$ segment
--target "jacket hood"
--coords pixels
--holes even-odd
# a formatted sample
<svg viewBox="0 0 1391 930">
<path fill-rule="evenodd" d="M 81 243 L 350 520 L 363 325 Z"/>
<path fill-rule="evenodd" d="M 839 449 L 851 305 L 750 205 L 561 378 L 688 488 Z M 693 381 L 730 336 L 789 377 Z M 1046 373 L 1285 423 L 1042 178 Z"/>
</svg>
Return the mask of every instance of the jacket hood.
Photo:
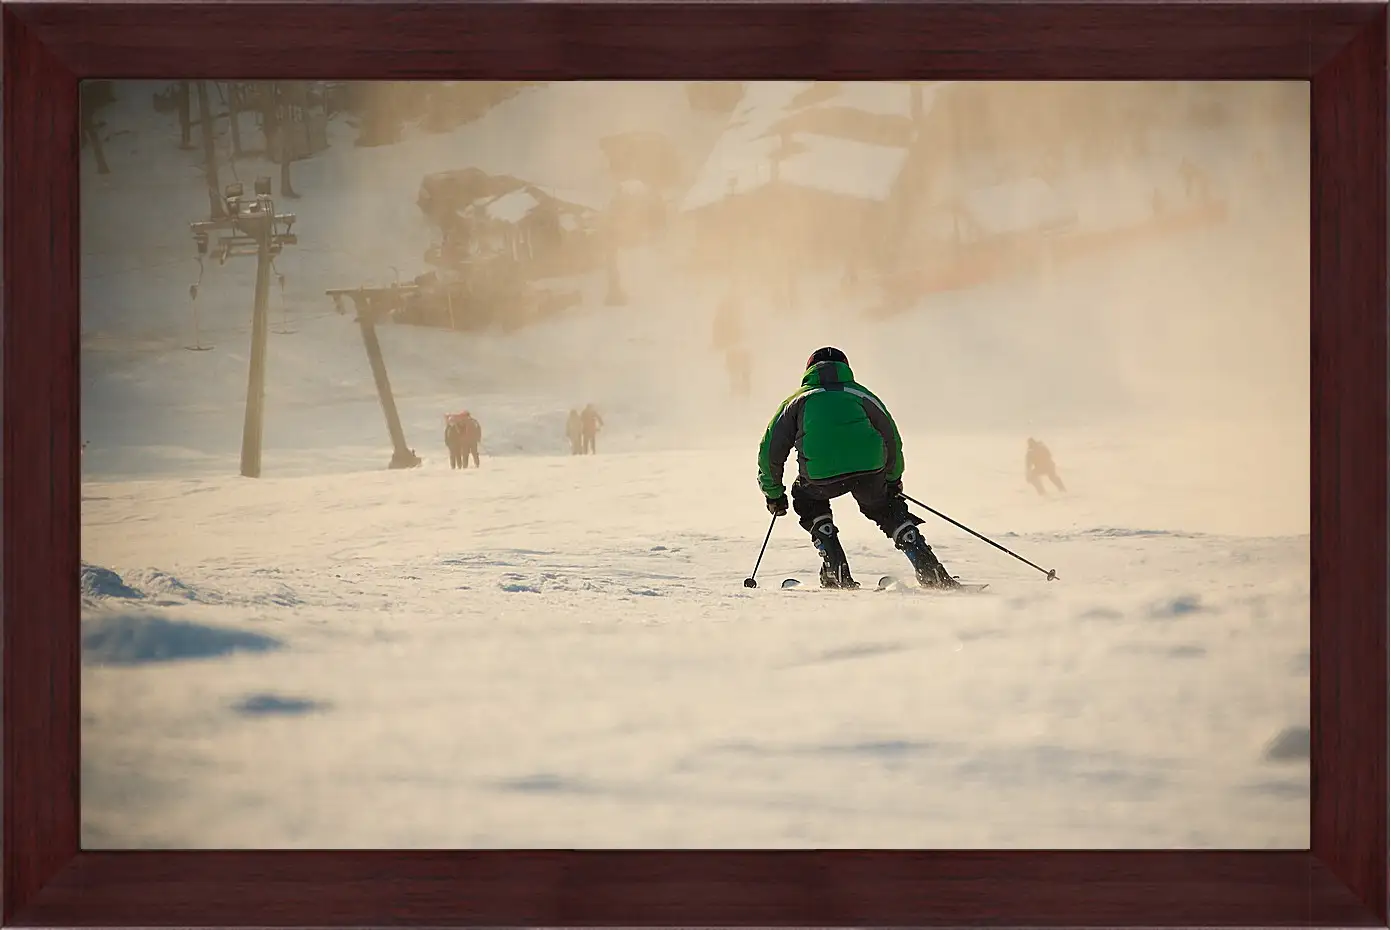
<svg viewBox="0 0 1391 930">
<path fill-rule="evenodd" d="M 854 381 L 854 375 L 848 363 L 827 361 L 814 364 L 805 371 L 801 382 L 803 386 L 811 388 L 835 384 L 849 383 Z"/>
</svg>

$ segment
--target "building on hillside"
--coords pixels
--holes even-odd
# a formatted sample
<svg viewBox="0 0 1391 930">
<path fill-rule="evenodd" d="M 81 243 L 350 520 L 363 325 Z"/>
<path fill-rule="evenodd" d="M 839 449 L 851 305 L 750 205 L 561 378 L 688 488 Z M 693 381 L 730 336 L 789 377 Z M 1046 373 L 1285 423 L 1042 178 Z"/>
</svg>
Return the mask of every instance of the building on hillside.
<svg viewBox="0 0 1391 930">
<path fill-rule="evenodd" d="M 925 289 L 956 286 L 1002 274 L 1047 253 L 1057 241 L 1098 223 L 1096 208 L 1079 217 L 1079 206 L 1095 199 L 1077 191 L 1100 183 L 1096 167 L 1127 169 L 1152 160 L 1151 135 L 1184 123 L 1187 96 L 1180 87 L 1104 83 L 939 82 L 751 82 L 681 204 L 679 223 L 692 240 L 695 266 L 717 269 L 742 282 L 757 280 L 789 293 L 803 272 L 843 270 L 848 284 L 862 268 L 884 283 L 888 302 L 908 305 Z M 1157 187 L 1143 190 L 1144 203 L 1132 222 L 1151 223 L 1174 199 Z M 1188 190 L 1202 187 L 1185 174 Z"/>
<path fill-rule="evenodd" d="M 582 193 L 548 188 L 508 175 L 491 175 L 474 168 L 429 175 L 422 181 L 418 204 L 443 235 L 440 243 L 426 252 L 425 262 L 438 268 L 448 269 L 499 257 L 522 267 L 530 278 L 579 272 L 597 266 L 597 238 L 602 206 L 586 202 Z"/>
<path fill-rule="evenodd" d="M 1066 99 L 1063 85 L 988 84 L 937 82 L 752 82 L 680 206 L 681 220 L 705 264 L 780 266 L 867 268 L 887 273 L 914 259 L 907 244 L 923 211 L 944 209 L 964 192 L 1031 178 L 1047 178 L 1056 168 L 1060 136 L 1052 127 Z"/>
<path fill-rule="evenodd" d="M 512 330 L 576 305 L 582 297 L 572 282 L 558 281 L 551 287 L 540 286 L 539 278 L 561 278 L 601 268 L 604 258 L 600 232 L 602 205 L 586 204 L 582 195 L 536 184 L 511 175 L 497 175 L 471 168 L 428 175 L 422 181 L 417 203 L 433 225 L 439 229 L 442 239 L 425 252 L 424 262 L 435 269 L 417 276 L 411 285 L 373 291 L 371 297 L 393 322 L 464 330 L 494 327 Z M 341 297 L 354 289 L 339 289 Z"/>
<path fill-rule="evenodd" d="M 913 191 L 914 205 L 897 234 L 889 239 L 900 251 L 884 264 L 882 313 L 906 309 L 925 293 L 969 286 L 1172 229 L 1219 220 L 1225 215 L 1199 165 L 1150 152 L 1152 132 L 1180 128 L 1190 119 L 1189 96 L 1168 88 L 1123 84 L 1011 83 L 961 83 L 921 85 L 915 91 L 916 133 L 900 187 Z"/>
<path fill-rule="evenodd" d="M 751 82 L 679 206 L 679 224 L 690 240 L 697 262 L 756 276 L 795 273 L 798 267 L 825 267 L 827 262 L 850 263 L 870 257 L 895 224 L 895 212 L 903 207 L 899 186 L 913 136 L 910 86 L 901 83 Z"/>
</svg>

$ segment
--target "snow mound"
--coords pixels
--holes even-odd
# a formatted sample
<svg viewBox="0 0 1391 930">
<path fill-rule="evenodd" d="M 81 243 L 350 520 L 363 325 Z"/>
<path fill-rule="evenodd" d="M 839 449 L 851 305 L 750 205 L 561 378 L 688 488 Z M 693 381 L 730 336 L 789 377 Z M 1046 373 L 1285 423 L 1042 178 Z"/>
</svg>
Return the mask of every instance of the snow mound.
<svg viewBox="0 0 1391 930">
<path fill-rule="evenodd" d="M 109 569 L 100 566 L 88 564 L 84 562 L 81 569 L 80 588 L 83 599 L 89 603 L 109 599 L 139 599 L 145 597 L 140 591 L 126 584 L 119 574 Z"/>
<path fill-rule="evenodd" d="M 194 586 L 166 571 L 149 567 L 129 573 L 129 580 L 148 596 L 161 600 L 171 599 L 183 602 L 200 603 L 221 603 L 223 599 L 220 594 Z"/>
</svg>

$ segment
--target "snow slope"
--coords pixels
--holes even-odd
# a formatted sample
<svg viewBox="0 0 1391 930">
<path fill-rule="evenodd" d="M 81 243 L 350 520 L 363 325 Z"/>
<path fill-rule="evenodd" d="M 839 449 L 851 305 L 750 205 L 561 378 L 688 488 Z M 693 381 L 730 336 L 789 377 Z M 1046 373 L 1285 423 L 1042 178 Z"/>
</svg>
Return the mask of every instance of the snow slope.
<svg viewBox="0 0 1391 930">
<path fill-rule="evenodd" d="M 1188 239 L 925 302 L 915 313 L 872 324 L 810 280 L 800 317 L 761 312 L 745 323 L 757 356 L 752 400 L 729 398 L 719 357 L 707 347 L 714 299 L 659 248 L 622 256 L 628 307 L 603 308 L 601 279 L 587 280 L 584 308 L 507 338 L 382 327 L 381 336 L 407 435 L 426 463 L 412 472 L 383 471 L 391 449 L 355 325 L 334 313 L 322 290 L 381 272 L 393 257 L 405 278 L 423 247 L 413 188 L 425 171 L 507 156 L 505 130 L 561 112 L 620 111 L 635 127 L 662 103 L 607 107 L 602 86 L 533 88 L 456 133 L 367 150 L 343 142 L 295 169 L 303 238 L 283 256 L 290 335 L 271 335 L 264 478 L 237 478 L 251 283 L 249 262 L 208 269 L 198 299 L 210 352 L 191 352 L 187 287 L 197 273 L 185 224 L 207 208 L 200 173 L 137 93 L 106 121 L 132 127 L 128 149 L 112 143 L 113 175 L 84 177 L 84 624 L 83 837 L 86 847 L 1097 847 L 1306 848 L 1308 840 L 1308 483 L 1307 174 L 1293 158 L 1271 196 L 1245 199 L 1230 225 Z M 813 347 L 833 342 L 897 415 L 905 435 L 908 491 L 1061 576 L 1057 583 L 933 517 L 927 535 L 954 573 L 993 585 L 989 596 L 777 590 L 781 576 L 813 577 L 816 556 L 791 520 L 778 521 L 754 591 L 742 588 L 769 523 L 753 481 L 756 438 Z M 847 500 L 835 505 L 853 567 L 863 581 L 908 565 Z M 470 408 L 484 425 L 483 468 L 451 473 L 439 437 L 444 411 Z M 570 152 L 576 175 L 553 183 L 601 186 L 583 167 L 595 137 L 577 116 L 516 153 Z M 1041 498 L 1021 480 L 1024 438 L 1049 442 L 1070 492 Z M 564 412 L 591 400 L 607 418 L 596 457 L 572 457 L 563 447 Z M 1218 155 L 1238 162 L 1247 140 L 1234 137 Z M 680 90 L 625 87 L 626 101 Z"/>
</svg>

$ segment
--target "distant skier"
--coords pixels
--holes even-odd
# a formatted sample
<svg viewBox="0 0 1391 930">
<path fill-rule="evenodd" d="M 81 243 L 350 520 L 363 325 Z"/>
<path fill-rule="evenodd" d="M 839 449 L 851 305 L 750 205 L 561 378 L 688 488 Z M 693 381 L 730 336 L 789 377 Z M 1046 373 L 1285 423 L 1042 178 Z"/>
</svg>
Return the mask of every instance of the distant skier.
<svg viewBox="0 0 1391 930">
<path fill-rule="evenodd" d="M 1031 437 L 1027 443 L 1025 470 L 1026 481 L 1031 484 L 1041 496 L 1046 493 L 1042 482 L 1044 478 L 1049 479 L 1059 492 L 1065 492 L 1066 488 L 1057 473 L 1056 467 L 1050 451 L 1044 443 Z"/>
<path fill-rule="evenodd" d="M 577 455 L 582 454 L 582 427 L 580 414 L 578 410 L 570 409 L 566 426 L 566 436 L 570 443 L 572 454 Z"/>
<path fill-rule="evenodd" d="M 598 432 L 603 426 L 603 419 L 592 404 L 587 404 L 580 413 L 582 437 L 582 451 L 586 454 L 595 454 L 595 438 Z"/>
<path fill-rule="evenodd" d="M 798 391 L 782 402 L 768 426 L 759 447 L 758 476 L 769 512 L 780 516 L 789 510 L 783 483 L 784 464 L 792 450 L 797 449 L 798 476 L 791 485 L 792 506 L 823 559 L 819 583 L 826 588 L 856 588 L 829 504 L 832 499 L 850 492 L 864 516 L 873 521 L 909 560 L 921 585 L 931 587 L 956 587 L 960 583 L 950 576 L 917 529 L 923 521 L 910 513 L 901 495 L 904 464 L 901 439 L 895 423 L 880 399 L 857 382 L 842 350 L 825 346 L 810 356 Z"/>
</svg>

